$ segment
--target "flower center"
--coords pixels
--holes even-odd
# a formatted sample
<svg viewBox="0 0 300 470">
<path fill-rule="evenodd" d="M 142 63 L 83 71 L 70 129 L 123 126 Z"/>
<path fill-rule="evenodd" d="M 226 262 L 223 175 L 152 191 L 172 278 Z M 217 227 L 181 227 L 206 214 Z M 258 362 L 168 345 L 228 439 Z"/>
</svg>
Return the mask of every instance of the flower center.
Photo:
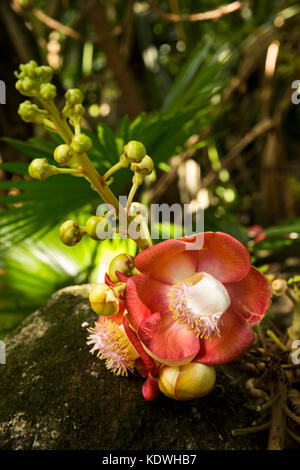
<svg viewBox="0 0 300 470">
<path fill-rule="evenodd" d="M 188 328 L 192 330 L 201 338 L 210 339 L 214 333 L 220 337 L 220 328 L 222 315 L 228 308 L 230 304 L 230 298 L 226 289 L 217 279 L 206 273 L 196 273 L 173 286 L 169 294 L 171 301 L 169 308 L 174 314 L 174 319 L 179 323 L 185 324 Z"/>
</svg>

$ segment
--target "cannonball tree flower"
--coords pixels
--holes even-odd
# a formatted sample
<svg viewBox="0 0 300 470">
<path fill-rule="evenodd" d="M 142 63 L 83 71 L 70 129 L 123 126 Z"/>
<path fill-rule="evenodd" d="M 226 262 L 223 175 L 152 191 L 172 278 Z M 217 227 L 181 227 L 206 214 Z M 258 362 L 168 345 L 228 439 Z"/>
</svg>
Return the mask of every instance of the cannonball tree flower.
<svg viewBox="0 0 300 470">
<path fill-rule="evenodd" d="M 220 365 L 236 359 L 250 347 L 254 340 L 254 335 L 251 327 L 260 321 L 268 308 L 271 296 L 270 284 L 263 274 L 251 265 L 249 252 L 239 241 L 227 234 L 219 232 L 206 232 L 194 236 L 164 241 L 141 252 L 135 259 L 135 266 L 141 274 L 128 278 L 125 296 L 125 301 L 128 312 L 128 319 L 137 337 L 147 354 L 160 364 L 172 366 L 183 365 L 193 361 L 209 365 Z M 198 249 L 200 237 L 204 237 L 203 247 Z"/>
</svg>

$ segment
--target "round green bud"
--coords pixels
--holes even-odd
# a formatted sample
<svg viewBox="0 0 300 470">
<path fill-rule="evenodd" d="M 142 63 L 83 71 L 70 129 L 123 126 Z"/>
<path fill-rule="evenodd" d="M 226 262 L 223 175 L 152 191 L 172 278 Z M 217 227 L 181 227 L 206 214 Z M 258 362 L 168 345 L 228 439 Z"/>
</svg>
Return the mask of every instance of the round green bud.
<svg viewBox="0 0 300 470">
<path fill-rule="evenodd" d="M 131 166 L 132 171 L 136 172 L 144 176 L 149 175 L 151 174 L 154 168 L 154 164 L 153 161 L 150 156 L 146 155 L 142 160 L 140 163 L 132 163 Z"/>
<path fill-rule="evenodd" d="M 56 86 L 50 83 L 43 83 L 40 87 L 40 94 L 43 99 L 47 101 L 51 101 L 55 99 L 56 95 Z"/>
<path fill-rule="evenodd" d="M 18 109 L 18 113 L 25 122 L 33 122 L 39 124 L 43 124 L 43 122 L 45 118 L 47 113 L 43 110 L 38 108 L 37 105 L 33 104 L 30 100 L 27 100 L 20 104 Z"/>
<path fill-rule="evenodd" d="M 101 221 L 105 219 L 104 217 L 95 216 L 91 216 L 87 221 L 85 227 L 87 235 L 91 237 L 91 238 L 95 240 L 99 240 L 99 238 L 97 234 L 97 229 L 98 225 Z"/>
<path fill-rule="evenodd" d="M 114 283 L 120 282 L 116 274 L 117 271 L 128 276 L 132 275 L 134 268 L 135 270 L 133 263 L 134 259 L 131 255 L 124 253 L 125 254 L 116 255 L 118 256 L 114 257 L 110 263 L 108 271 L 109 279 Z"/>
<path fill-rule="evenodd" d="M 35 75 L 39 82 L 42 83 L 49 83 L 52 79 L 54 74 L 54 70 L 49 66 L 39 66 L 41 67 L 37 67 L 35 71 Z"/>
<path fill-rule="evenodd" d="M 21 76 L 25 77 L 26 76 L 32 77 L 33 78 L 35 76 L 36 70 L 38 67 L 38 65 L 36 61 L 32 60 L 28 62 L 28 63 L 20 65 Z"/>
<path fill-rule="evenodd" d="M 90 138 L 86 135 L 82 133 L 82 134 L 73 137 L 72 141 L 71 146 L 74 151 L 78 153 L 88 152 L 91 150 L 92 146 L 92 142 Z"/>
<path fill-rule="evenodd" d="M 107 218 L 106 217 L 96 216 L 91 216 L 87 221 L 85 227 L 86 232 L 88 236 L 97 241 L 106 239 L 110 236 L 112 232 L 112 228 Z"/>
<path fill-rule="evenodd" d="M 84 95 L 80 89 L 76 88 L 74 89 L 70 89 L 66 92 L 65 97 L 65 98 L 69 105 L 73 106 L 77 104 L 81 104 L 83 102 L 84 96 Z"/>
<path fill-rule="evenodd" d="M 110 317 L 116 315 L 119 310 L 119 301 L 114 292 L 112 288 L 104 283 L 101 283 L 94 285 L 89 294 L 89 298 L 90 304 L 95 313 L 99 314 L 98 315 Z"/>
<path fill-rule="evenodd" d="M 72 151 L 69 145 L 65 144 L 64 144 L 57 146 L 54 152 L 54 158 L 56 162 L 60 165 L 65 165 L 69 162 L 73 155 Z"/>
<path fill-rule="evenodd" d="M 146 150 L 144 146 L 141 142 L 135 141 L 130 141 L 124 148 L 124 153 L 130 163 L 136 162 L 137 163 L 142 161 L 146 154 Z"/>
<path fill-rule="evenodd" d="M 65 245 L 69 246 L 73 246 L 75 245 L 81 240 L 82 236 L 79 225 L 75 221 L 71 220 L 68 220 L 62 224 L 59 231 L 59 236 L 61 240 Z"/>
<path fill-rule="evenodd" d="M 49 176 L 49 170 L 51 170 L 51 166 L 48 162 L 46 158 L 43 158 L 39 159 L 34 159 L 30 164 L 28 168 L 28 172 L 31 177 L 32 178 L 37 180 L 42 181 L 48 177 Z"/>
</svg>

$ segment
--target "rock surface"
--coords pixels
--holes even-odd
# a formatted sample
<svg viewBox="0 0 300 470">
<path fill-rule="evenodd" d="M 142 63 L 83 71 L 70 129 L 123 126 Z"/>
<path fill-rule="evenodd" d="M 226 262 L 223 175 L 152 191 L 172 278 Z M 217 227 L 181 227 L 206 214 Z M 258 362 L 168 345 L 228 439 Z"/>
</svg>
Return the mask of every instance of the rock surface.
<svg viewBox="0 0 300 470">
<path fill-rule="evenodd" d="M 249 426 L 254 417 L 242 406 L 245 399 L 242 390 L 228 386 L 229 381 L 219 369 L 217 375 L 217 387 L 208 397 L 188 402 L 177 402 L 160 395 L 156 401 L 151 403 L 144 401 L 141 392 L 143 379 L 136 375 L 126 378 L 117 377 L 107 370 L 102 361 L 90 354 L 86 341 L 87 334 L 85 322 L 92 324 L 97 319 L 88 304 L 88 285 L 63 289 L 52 296 L 46 305 L 26 319 L 13 333 L 6 338 L 7 364 L 0 366 L 0 449 L 59 449 L 150 450 L 265 449 L 267 438 L 265 433 L 240 437 L 232 437 L 231 429 Z"/>
</svg>

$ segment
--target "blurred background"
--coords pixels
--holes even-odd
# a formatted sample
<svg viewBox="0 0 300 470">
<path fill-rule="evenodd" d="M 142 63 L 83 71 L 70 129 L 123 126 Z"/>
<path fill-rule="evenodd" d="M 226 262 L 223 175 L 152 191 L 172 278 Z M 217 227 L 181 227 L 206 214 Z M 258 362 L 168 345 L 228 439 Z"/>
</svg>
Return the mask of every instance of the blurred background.
<svg viewBox="0 0 300 470">
<path fill-rule="evenodd" d="M 188 204 L 193 214 L 200 208 L 205 208 L 205 230 L 220 230 L 231 234 L 243 242 L 251 251 L 253 262 L 264 271 L 299 273 L 300 235 L 300 182 L 299 139 L 300 107 L 292 96 L 300 98 L 294 82 L 300 79 L 300 6 L 298 1 L 276 0 L 249 0 L 232 2 L 224 0 L 89 0 L 9 0 L 0 2 L 0 79 L 6 83 L 6 104 L 0 107 L 0 338 L 43 303 L 56 290 L 64 286 L 101 280 L 111 258 L 121 252 L 136 253 L 134 242 L 117 240 L 98 243 L 85 237 L 75 248 L 65 247 L 59 240 L 58 227 L 66 219 L 73 218 L 83 224 L 101 202 L 85 181 L 67 176 L 54 176 L 42 183 L 30 180 L 27 174 L 28 163 L 34 158 L 45 157 L 53 164 L 53 150 L 60 142 L 59 137 L 31 124 L 25 124 L 17 114 L 18 105 L 25 99 L 16 91 L 14 72 L 20 64 L 33 59 L 40 64 L 48 64 L 56 70 L 55 83 L 58 89 L 57 106 L 63 108 L 65 90 L 77 86 L 84 92 L 86 112 L 83 125 L 93 140 L 92 160 L 101 173 L 116 163 L 124 145 L 131 139 L 141 140 L 157 166 L 137 195 L 142 203 Z M 112 186 L 116 194 L 127 194 L 131 184 L 131 172 L 123 170 L 118 173 Z M 160 225 L 162 236 L 165 226 Z"/>
</svg>

